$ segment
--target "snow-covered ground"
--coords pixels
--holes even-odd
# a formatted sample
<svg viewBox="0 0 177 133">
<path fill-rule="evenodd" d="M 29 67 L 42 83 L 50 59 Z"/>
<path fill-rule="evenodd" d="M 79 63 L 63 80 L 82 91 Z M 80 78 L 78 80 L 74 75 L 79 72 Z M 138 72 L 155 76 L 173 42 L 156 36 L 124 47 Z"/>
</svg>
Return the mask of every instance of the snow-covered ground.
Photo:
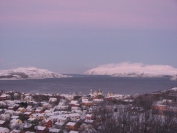
<svg viewBox="0 0 177 133">
<path fill-rule="evenodd" d="M 113 64 L 109 64 L 100 66 L 87 71 L 83 74 L 94 75 L 108 75 L 122 77 L 156 77 L 167 76 L 174 77 L 174 80 L 177 74 L 177 68 L 171 67 L 173 66 L 163 65 L 145 65 L 141 63 L 135 63 L 123 62 L 125 63 Z"/>
<path fill-rule="evenodd" d="M 70 77 L 68 76 L 52 72 L 48 70 L 44 69 L 38 69 L 34 67 L 29 67 L 25 68 L 20 68 L 8 70 L 0 70 L 0 79 L 37 79 L 52 78 L 59 78 Z"/>
<path fill-rule="evenodd" d="M 177 75 L 173 76 L 172 76 L 171 80 L 177 80 Z"/>
<path fill-rule="evenodd" d="M 177 91 L 177 87 L 174 87 L 168 90 Z"/>
</svg>

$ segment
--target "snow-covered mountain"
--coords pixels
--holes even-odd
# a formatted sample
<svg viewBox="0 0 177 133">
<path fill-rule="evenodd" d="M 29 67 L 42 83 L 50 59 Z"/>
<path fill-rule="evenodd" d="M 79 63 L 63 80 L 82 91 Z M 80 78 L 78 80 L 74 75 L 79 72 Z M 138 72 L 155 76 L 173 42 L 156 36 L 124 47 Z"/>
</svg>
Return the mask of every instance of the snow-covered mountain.
<svg viewBox="0 0 177 133">
<path fill-rule="evenodd" d="M 176 79 L 177 75 L 177 68 L 171 67 L 172 66 L 162 65 L 145 65 L 141 63 L 135 63 L 123 62 L 125 63 L 113 64 L 109 64 L 100 66 L 89 70 L 84 73 L 84 74 L 91 75 L 108 75 L 120 77 L 158 77 L 165 76 L 174 77 L 171 79 Z"/>
<path fill-rule="evenodd" d="M 61 78 L 68 77 L 68 76 L 52 72 L 48 70 L 44 69 L 38 69 L 34 67 L 28 67 L 26 68 L 20 68 L 8 70 L 0 70 L 0 79 L 38 79 L 53 78 Z"/>
</svg>

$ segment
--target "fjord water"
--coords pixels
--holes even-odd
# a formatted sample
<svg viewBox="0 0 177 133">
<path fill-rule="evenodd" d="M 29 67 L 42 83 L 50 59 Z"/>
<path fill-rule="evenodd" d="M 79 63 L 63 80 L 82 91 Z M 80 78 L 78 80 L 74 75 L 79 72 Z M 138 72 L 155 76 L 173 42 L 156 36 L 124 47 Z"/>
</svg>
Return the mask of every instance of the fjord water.
<svg viewBox="0 0 177 133">
<path fill-rule="evenodd" d="M 90 90 L 90 89 L 95 90 L 101 89 L 106 95 L 108 91 L 118 94 L 139 94 L 157 92 L 155 91 L 164 90 L 173 87 L 177 86 L 177 81 L 173 81 L 166 77 L 160 78 L 134 78 L 120 77 L 100 76 L 75 75 L 71 75 L 74 77 L 70 78 L 66 78 L 46 79 L 40 79 L 20 80 L 0 80 L 0 90 L 15 91 L 23 92 L 36 93 L 36 92 L 41 93 L 67 93 L 80 92 L 83 94 L 88 94 Z"/>
</svg>

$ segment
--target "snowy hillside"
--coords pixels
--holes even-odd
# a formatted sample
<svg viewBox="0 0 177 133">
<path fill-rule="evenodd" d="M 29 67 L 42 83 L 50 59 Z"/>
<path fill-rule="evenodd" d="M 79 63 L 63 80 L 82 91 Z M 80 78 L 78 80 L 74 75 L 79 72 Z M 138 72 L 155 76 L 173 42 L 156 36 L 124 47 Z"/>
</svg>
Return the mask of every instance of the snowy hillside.
<svg viewBox="0 0 177 133">
<path fill-rule="evenodd" d="M 59 78 L 68 77 L 68 76 L 52 72 L 48 70 L 42 69 L 38 69 L 34 67 L 28 67 L 26 68 L 20 68 L 9 70 L 0 70 L 0 79 L 37 79 L 52 78 Z"/>
<path fill-rule="evenodd" d="M 177 75 L 173 76 L 172 76 L 171 80 L 177 80 Z"/>
<path fill-rule="evenodd" d="M 172 66 L 160 65 L 145 65 L 141 63 L 131 63 L 126 62 L 118 64 L 113 64 L 103 65 L 96 68 L 94 68 L 85 72 L 84 74 L 91 75 L 108 75 L 120 77 L 159 77 L 164 76 L 175 77 L 173 78 L 174 80 L 176 76 L 174 75 L 177 75 L 177 68 L 171 67 Z"/>
</svg>

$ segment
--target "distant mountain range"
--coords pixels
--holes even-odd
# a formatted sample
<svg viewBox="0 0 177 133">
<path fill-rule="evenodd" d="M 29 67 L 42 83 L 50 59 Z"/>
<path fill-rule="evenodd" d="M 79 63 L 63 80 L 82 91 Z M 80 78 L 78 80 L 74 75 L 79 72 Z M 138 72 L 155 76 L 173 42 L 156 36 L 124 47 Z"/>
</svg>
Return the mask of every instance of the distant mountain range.
<svg viewBox="0 0 177 133">
<path fill-rule="evenodd" d="M 177 68 L 171 67 L 172 66 L 162 65 L 145 65 L 141 63 L 135 63 L 123 62 L 125 63 L 113 64 L 109 64 L 100 66 L 89 70 L 84 73 L 84 74 L 91 75 L 109 75 L 119 77 L 169 77 L 173 80 L 177 80 Z"/>
<path fill-rule="evenodd" d="M 25 68 L 20 68 L 8 70 L 0 70 L 0 79 L 38 79 L 53 78 L 62 78 L 69 77 L 69 76 L 56 73 L 52 72 L 48 70 L 42 69 L 38 69 L 34 67 L 29 67 Z"/>
</svg>

